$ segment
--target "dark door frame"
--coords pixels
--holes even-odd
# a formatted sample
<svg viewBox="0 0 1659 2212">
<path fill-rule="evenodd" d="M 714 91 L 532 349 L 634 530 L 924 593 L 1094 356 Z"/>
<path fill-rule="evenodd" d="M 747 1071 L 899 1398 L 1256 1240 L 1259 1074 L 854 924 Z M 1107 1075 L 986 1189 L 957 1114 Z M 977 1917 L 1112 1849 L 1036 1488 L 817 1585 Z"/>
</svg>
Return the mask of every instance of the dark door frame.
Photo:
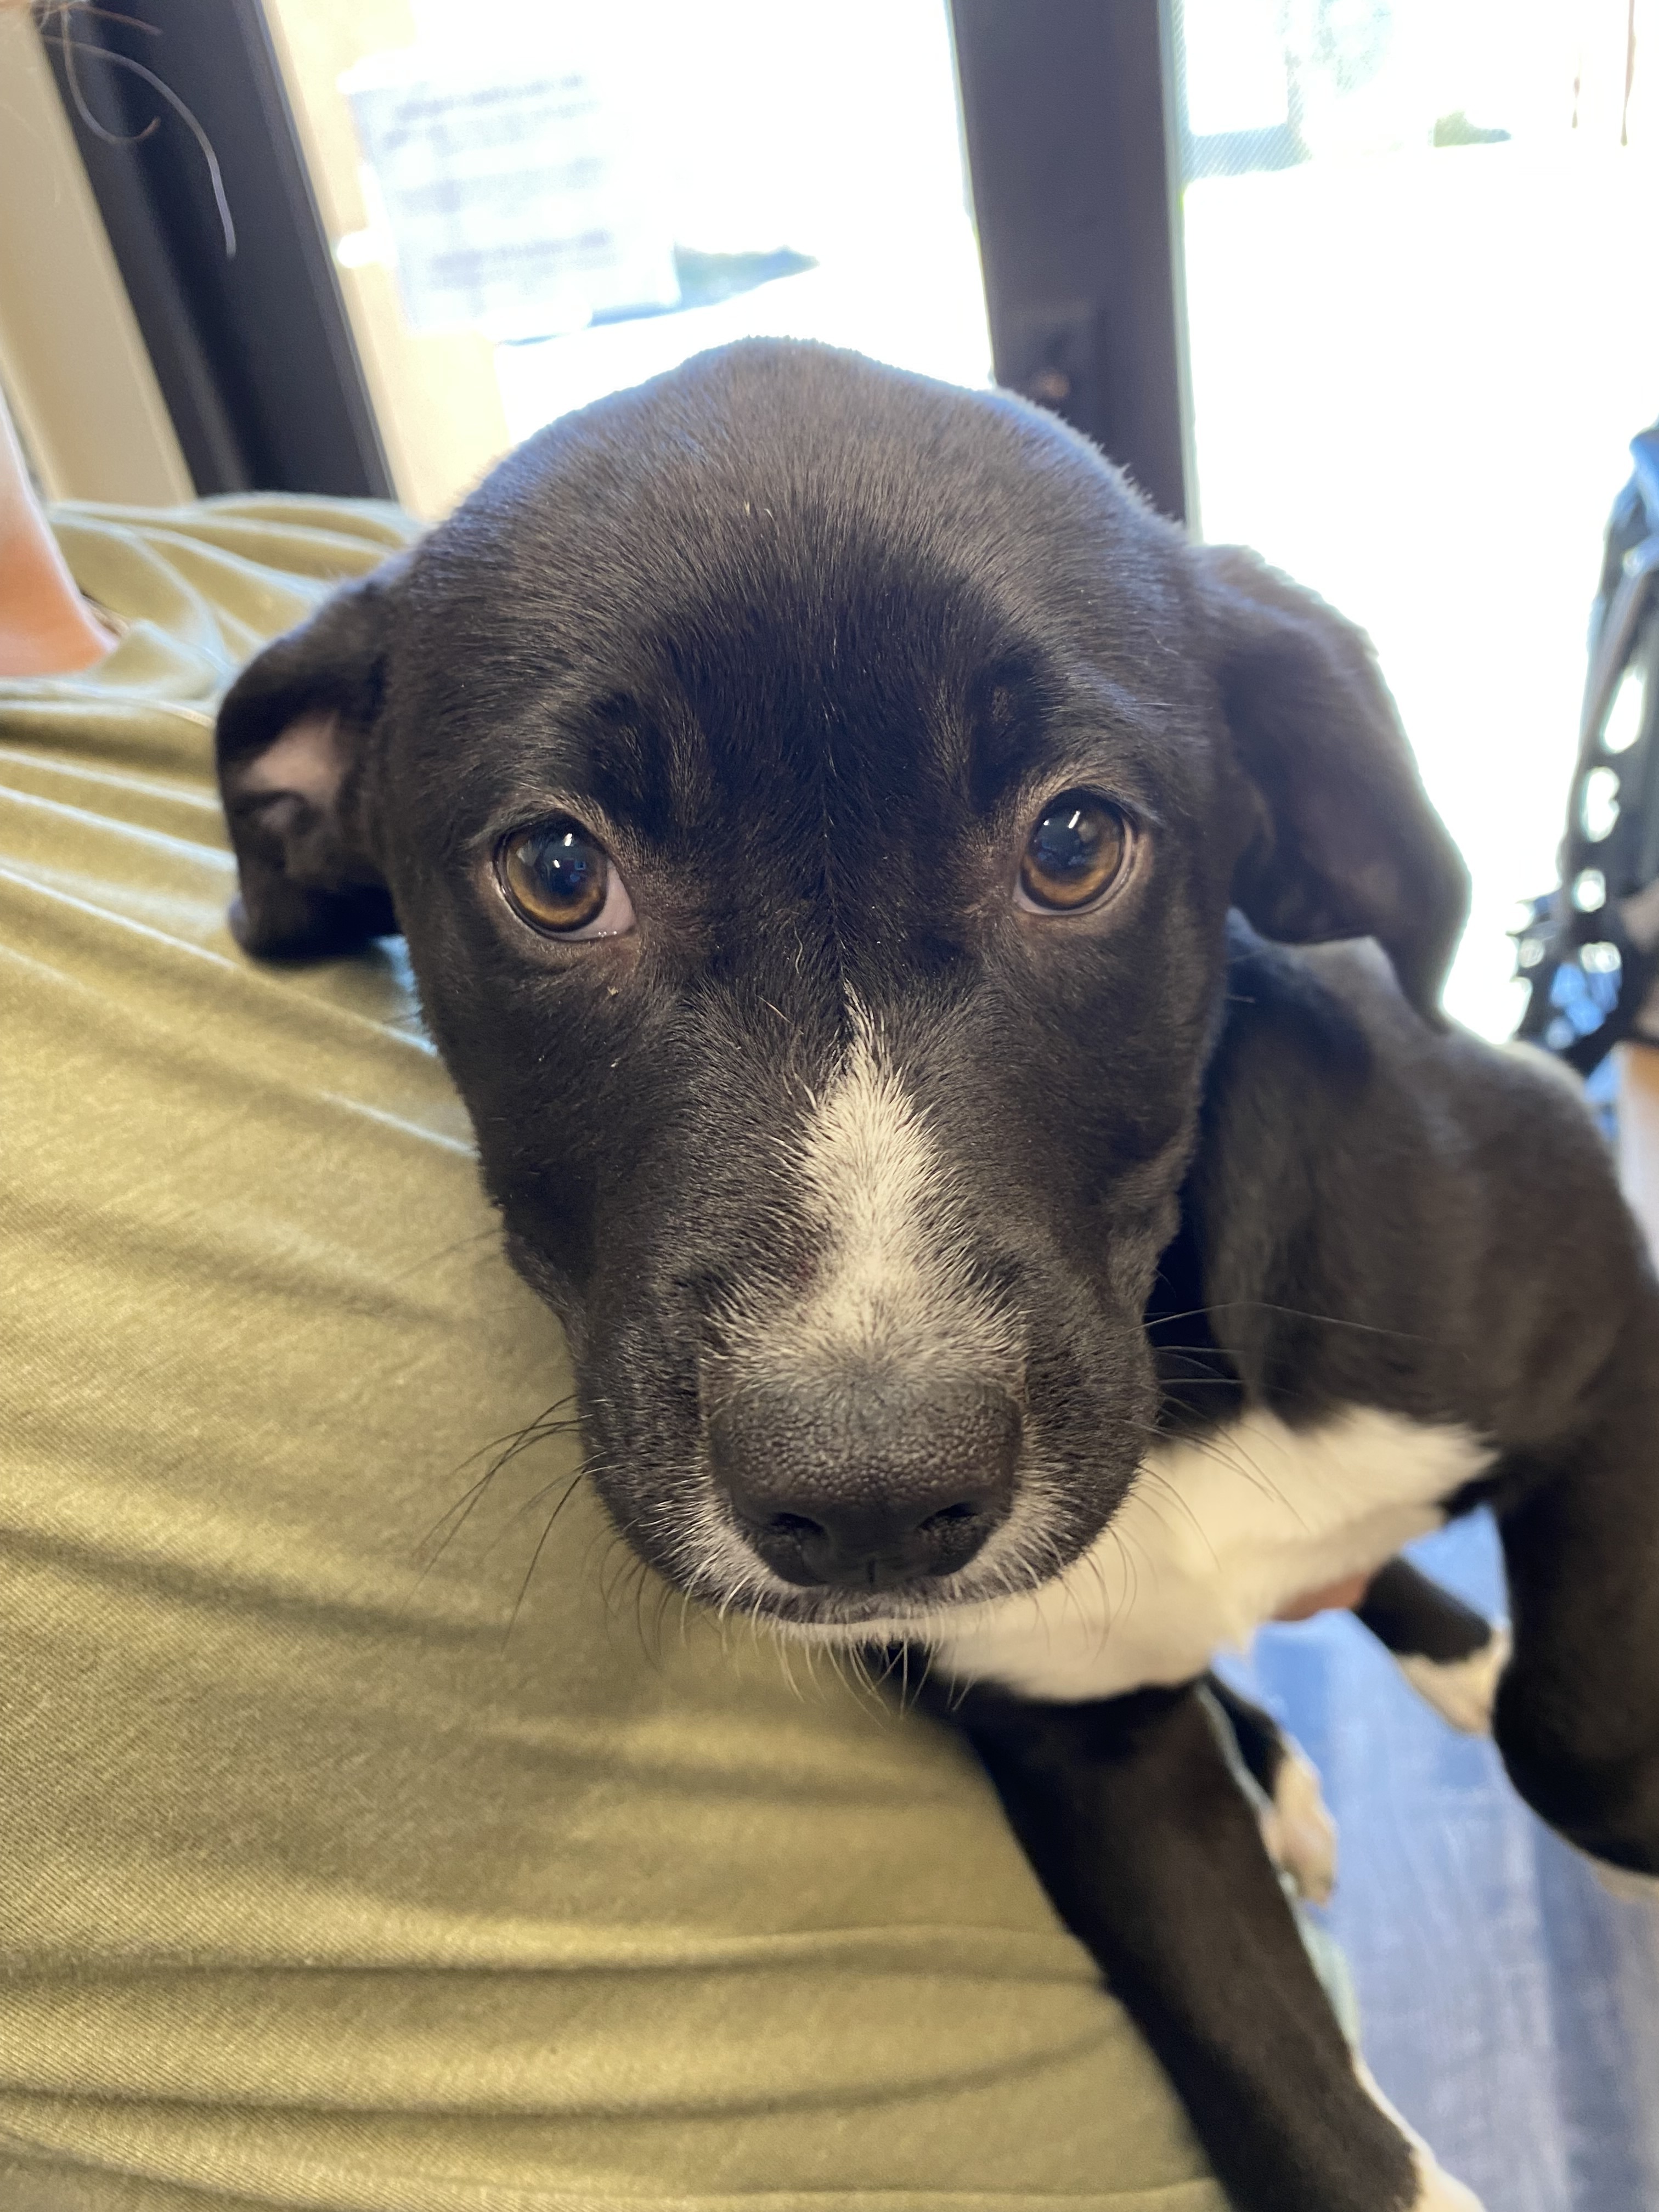
<svg viewBox="0 0 1659 2212">
<path fill-rule="evenodd" d="M 389 498 L 392 482 L 260 0 L 128 0 L 119 11 L 57 7 L 41 18 L 40 32 L 133 308 L 198 491 L 205 494 L 258 489 Z"/>
<path fill-rule="evenodd" d="M 1100 445 L 1166 514 L 1196 522 L 1185 326 L 1172 21 L 1165 0 L 951 0 L 966 141 L 998 382 L 1051 407 Z"/>
</svg>

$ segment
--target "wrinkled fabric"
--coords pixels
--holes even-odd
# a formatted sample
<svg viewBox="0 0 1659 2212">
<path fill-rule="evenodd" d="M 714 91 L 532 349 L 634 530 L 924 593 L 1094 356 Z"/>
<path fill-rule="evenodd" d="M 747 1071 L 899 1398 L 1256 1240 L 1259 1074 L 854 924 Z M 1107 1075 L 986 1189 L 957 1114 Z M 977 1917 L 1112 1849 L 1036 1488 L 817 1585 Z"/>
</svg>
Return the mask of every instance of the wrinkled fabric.
<svg viewBox="0 0 1659 2212">
<path fill-rule="evenodd" d="M 760 1638 L 688 1612 L 620 1548 L 582 1483 L 558 1332 L 501 1259 L 462 1109 L 423 1032 L 399 945 L 307 969 L 251 963 L 224 927 L 234 876 L 210 773 L 215 697 L 250 650 L 411 534 L 396 513 L 371 504 L 233 497 L 175 514 L 71 507 L 55 520 L 77 582 L 123 629 L 111 657 L 76 678 L 0 684 L 0 2201 L 12 2212 L 1018 2212 L 1027 2207 L 1219 2212 L 1222 2202 L 1162 2075 L 1038 1890 L 977 1767 L 946 1733 Z"/>
</svg>

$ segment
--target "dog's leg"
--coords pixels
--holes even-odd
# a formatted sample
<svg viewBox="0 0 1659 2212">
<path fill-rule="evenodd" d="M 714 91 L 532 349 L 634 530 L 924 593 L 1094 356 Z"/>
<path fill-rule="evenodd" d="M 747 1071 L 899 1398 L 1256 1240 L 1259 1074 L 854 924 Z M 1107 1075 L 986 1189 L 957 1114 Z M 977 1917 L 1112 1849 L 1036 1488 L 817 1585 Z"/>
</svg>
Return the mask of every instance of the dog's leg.
<svg viewBox="0 0 1659 2212">
<path fill-rule="evenodd" d="M 1514 1469 L 1511 1503 L 1499 1499 L 1516 1650 L 1498 1686 L 1493 1731 L 1516 1787 L 1540 1815 L 1589 1854 L 1636 1874 L 1659 1875 L 1659 1295 L 1640 1304 L 1601 1377 L 1593 1421 L 1551 1470 Z"/>
<path fill-rule="evenodd" d="M 1061 1916 L 1100 1964 L 1171 2075 L 1222 2184 L 1242 2212 L 1479 2212 L 1472 2195 L 1442 2172 L 1370 2091 L 1316 1975 L 1249 1807 L 1194 1689 L 1152 1691 L 1091 1705 L 1035 1705 L 981 1684 L 963 1693 L 951 1710 L 984 1761 L 1022 1844 Z"/>
<path fill-rule="evenodd" d="M 1491 1621 L 1402 1559 L 1394 1559 L 1378 1571 L 1354 1612 L 1395 1659 L 1413 1686 L 1455 1728 L 1471 1735 L 1488 1734 L 1498 1682 L 1510 1653 L 1509 1630 Z"/>
<path fill-rule="evenodd" d="M 1206 1685 L 1231 1724 L 1243 1765 L 1267 1800 L 1260 1820 L 1262 1839 L 1273 1863 L 1290 1876 L 1302 1897 L 1317 1905 L 1328 1902 L 1334 1886 L 1337 1860 L 1336 1826 L 1324 1802 L 1318 1772 L 1300 1747 L 1269 1713 L 1239 1694 L 1217 1675 L 1210 1675 Z"/>
</svg>

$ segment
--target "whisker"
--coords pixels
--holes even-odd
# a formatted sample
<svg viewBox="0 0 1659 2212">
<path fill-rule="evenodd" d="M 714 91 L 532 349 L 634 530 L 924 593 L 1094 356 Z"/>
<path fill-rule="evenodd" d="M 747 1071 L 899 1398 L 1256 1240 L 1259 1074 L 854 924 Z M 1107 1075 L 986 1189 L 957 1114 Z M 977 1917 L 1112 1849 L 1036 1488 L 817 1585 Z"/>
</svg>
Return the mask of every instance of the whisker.
<svg viewBox="0 0 1659 2212">
<path fill-rule="evenodd" d="M 656 1613 L 653 1625 L 653 1634 L 657 1651 L 660 1656 L 664 1626 L 669 1608 L 677 1594 L 672 1585 L 659 1578 L 659 1595 Z"/>
<path fill-rule="evenodd" d="M 1206 1435 L 1185 1434 L 1178 1439 L 1181 1447 L 1194 1449 L 1249 1482 L 1261 1495 L 1296 1513 L 1278 1486 L 1244 1454 L 1244 1466 L 1222 1449 L 1223 1439 L 1236 1443 L 1236 1435 L 1231 1431 L 1218 1430 Z M 1170 1433 L 1158 1425 L 1132 1419 L 1126 1423 L 1167 1445 L 1172 1442 Z"/>
<path fill-rule="evenodd" d="M 470 1246 L 488 1239 L 498 1239 L 501 1234 L 499 1224 L 492 1224 L 481 1230 L 424 1256 L 385 1279 L 390 1284 L 400 1283 L 426 1267 L 431 1266 Z"/>
<path fill-rule="evenodd" d="M 568 1482 L 566 1496 L 584 1479 L 605 1465 L 603 1461 L 586 1460 L 567 1478 L 562 1472 L 539 1487 L 514 1510 L 501 1527 L 483 1547 L 483 1556 L 486 1557 L 498 1547 L 526 1514 L 531 1511 L 562 1480 Z"/>
<path fill-rule="evenodd" d="M 421 1564 L 400 1608 L 400 1614 L 406 1612 L 496 1477 L 521 1451 L 555 1435 L 568 1433 L 575 1424 L 548 1424 L 544 1416 L 514 1434 L 492 1465 L 438 1519 L 415 1547 L 415 1557 Z M 475 1452 L 463 1465 L 463 1468 L 482 1455 Z M 585 1462 L 576 1479 L 593 1463 Z"/>
<path fill-rule="evenodd" d="M 514 1626 L 542 1554 L 557 1518 L 581 1479 L 582 1471 L 579 1470 L 550 1513 L 532 1552 L 530 1562 L 513 1607 L 502 1639 L 501 1650 L 505 1654 Z"/>
<path fill-rule="evenodd" d="M 645 1630 L 644 1607 L 647 1575 L 642 1571 L 635 1579 L 634 1607 L 635 1632 L 647 1663 L 654 1668 L 658 1663 Z"/>
<path fill-rule="evenodd" d="M 459 1475 L 497 1447 L 505 1447 L 502 1457 L 483 1480 L 483 1486 L 517 1450 L 547 1436 L 570 1432 L 580 1429 L 579 1420 L 558 1418 L 562 1408 L 574 1401 L 568 1395 L 547 1407 L 521 1428 L 489 1439 L 463 1460 L 453 1472 Z M 433 1526 L 423 1543 L 428 1540 L 462 1502 L 459 1500 Z M 471 1491 L 463 1493 L 463 1499 L 471 1495 Z"/>
<path fill-rule="evenodd" d="M 1193 1318 L 1206 1319 L 1214 1315 L 1246 1309 L 1271 1313 L 1322 1326 L 1348 1328 L 1395 1338 L 1412 1344 L 1434 1344 L 1435 1338 L 1342 1316 L 1322 1314 L 1261 1299 L 1237 1297 L 1168 1315 L 1156 1314 L 1145 1322 L 1149 1336 L 1159 1327 Z"/>
<path fill-rule="evenodd" d="M 1121 1608 L 1121 1616 L 1126 1617 L 1132 1613 L 1138 1595 L 1138 1573 L 1134 1567 L 1133 1556 L 1125 1542 L 1122 1530 L 1111 1522 L 1108 1526 L 1124 1567 L 1125 1582 L 1124 1596 Z"/>
<path fill-rule="evenodd" d="M 1190 1502 L 1170 1480 L 1160 1471 L 1144 1463 L 1137 1476 L 1137 1483 L 1146 1481 L 1151 1484 L 1158 1495 L 1166 1498 L 1184 1514 L 1194 1534 L 1208 1553 L 1212 1563 L 1218 1567 L 1219 1559 Z"/>
</svg>

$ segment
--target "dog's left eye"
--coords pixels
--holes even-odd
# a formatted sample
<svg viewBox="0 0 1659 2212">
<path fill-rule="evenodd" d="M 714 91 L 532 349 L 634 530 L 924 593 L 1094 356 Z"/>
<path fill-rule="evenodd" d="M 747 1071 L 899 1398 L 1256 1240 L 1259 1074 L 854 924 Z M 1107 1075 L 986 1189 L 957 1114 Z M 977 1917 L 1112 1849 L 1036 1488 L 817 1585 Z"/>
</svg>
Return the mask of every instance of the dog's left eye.
<svg viewBox="0 0 1659 2212">
<path fill-rule="evenodd" d="M 1052 914 L 1078 912 L 1097 904 L 1123 876 L 1130 858 L 1133 837 L 1128 820 L 1117 807 L 1092 792 L 1077 791 L 1062 793 L 1047 805 L 1029 834 L 1019 866 L 1018 902 L 1030 910 Z"/>
<path fill-rule="evenodd" d="M 635 916 L 626 888 L 608 854 L 582 826 L 568 817 L 556 817 L 511 833 L 497 849 L 497 877 L 507 902 L 519 917 L 540 933 L 569 938 L 588 938 L 623 934 L 635 926 Z"/>
</svg>

